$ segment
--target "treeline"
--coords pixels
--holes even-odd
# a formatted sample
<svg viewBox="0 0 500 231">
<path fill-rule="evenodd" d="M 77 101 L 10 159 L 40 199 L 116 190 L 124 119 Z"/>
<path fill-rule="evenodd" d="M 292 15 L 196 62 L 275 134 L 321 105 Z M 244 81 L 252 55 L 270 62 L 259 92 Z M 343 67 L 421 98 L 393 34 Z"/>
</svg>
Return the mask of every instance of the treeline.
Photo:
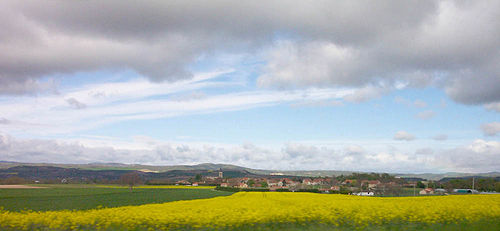
<svg viewBox="0 0 500 231">
<path fill-rule="evenodd" d="M 336 177 L 336 180 L 342 182 L 346 180 L 354 180 L 358 181 L 365 180 L 377 180 L 383 183 L 394 182 L 398 182 L 403 183 L 404 179 L 397 178 L 387 173 L 353 173 L 350 175 L 341 175 Z"/>
<path fill-rule="evenodd" d="M 491 192 L 492 191 L 500 192 L 500 180 L 497 176 L 497 178 L 485 178 L 475 179 L 474 182 L 474 189 L 481 191 Z M 439 184 L 442 188 L 449 189 L 461 189 L 459 188 L 466 189 L 471 189 L 472 187 L 473 182 L 472 178 L 469 178 L 465 179 L 453 179 L 443 183 L 435 182 L 432 183 L 437 186 Z"/>
<path fill-rule="evenodd" d="M 224 187 L 218 186 L 214 189 L 216 190 L 223 191 L 234 192 L 238 192 L 242 191 L 249 192 L 253 191 L 256 192 L 266 192 L 270 190 L 267 188 L 244 188 L 228 187 Z"/>
<path fill-rule="evenodd" d="M 325 191 L 321 191 L 318 189 L 299 189 L 292 191 L 290 189 L 286 188 L 280 188 L 276 189 L 276 192 L 301 192 L 320 193 L 341 194 L 348 194 L 352 192 L 348 190 L 344 188 L 344 189 L 339 191 L 329 190 Z M 227 187 L 223 187 L 217 186 L 214 190 L 233 192 L 267 192 L 271 190 L 267 188 L 245 188 Z"/>
</svg>

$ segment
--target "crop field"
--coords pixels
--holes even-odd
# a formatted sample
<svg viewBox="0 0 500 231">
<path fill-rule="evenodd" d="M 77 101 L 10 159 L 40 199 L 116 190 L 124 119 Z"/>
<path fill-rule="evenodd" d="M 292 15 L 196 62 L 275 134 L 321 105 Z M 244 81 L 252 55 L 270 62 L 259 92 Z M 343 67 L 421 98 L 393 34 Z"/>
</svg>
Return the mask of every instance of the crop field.
<svg viewBox="0 0 500 231">
<path fill-rule="evenodd" d="M 95 186 L 85 187 L 85 185 L 45 185 L 46 188 L 28 189 L 10 189 L 0 188 L 0 206 L 5 210 L 11 211 L 32 210 L 36 211 L 59 210 L 82 210 L 99 208 L 104 207 L 116 207 L 130 205 L 139 205 L 155 203 L 162 203 L 180 200 L 184 200 L 199 199 L 231 195 L 231 192 L 225 192 L 210 190 L 214 187 L 194 187 L 172 186 L 145 186 L 134 188 L 131 193 L 127 187 L 107 186 Z"/>
<path fill-rule="evenodd" d="M 464 195 L 421 197 L 365 197 L 308 193 L 250 192 L 240 192 L 227 196 L 196 200 L 176 201 L 159 204 L 152 204 L 111 208 L 101 208 L 77 211 L 42 211 L 20 212 L 0 211 L 0 229 L 5 230 L 163 230 L 308 230 L 484 230 L 500 230 L 500 195 Z"/>
</svg>

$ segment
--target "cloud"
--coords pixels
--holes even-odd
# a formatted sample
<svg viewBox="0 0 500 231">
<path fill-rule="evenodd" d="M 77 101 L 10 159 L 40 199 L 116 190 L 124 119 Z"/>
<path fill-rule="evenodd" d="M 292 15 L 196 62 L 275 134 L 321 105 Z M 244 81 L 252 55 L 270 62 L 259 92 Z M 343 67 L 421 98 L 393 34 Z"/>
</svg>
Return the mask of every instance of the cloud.
<svg viewBox="0 0 500 231">
<path fill-rule="evenodd" d="M 419 148 L 421 149 L 417 149 L 415 152 L 416 155 L 425 155 L 434 154 L 434 150 L 430 148 Z"/>
<path fill-rule="evenodd" d="M 405 131 L 399 131 L 394 135 L 394 139 L 396 140 L 400 140 L 411 141 L 415 139 L 415 136 Z"/>
<path fill-rule="evenodd" d="M 414 101 L 414 105 L 419 108 L 422 108 L 427 106 L 427 103 L 421 100 L 418 99 Z"/>
<path fill-rule="evenodd" d="M 444 134 L 440 134 L 438 135 L 437 135 L 433 137 L 432 138 L 437 141 L 443 141 L 448 139 L 448 136 Z"/>
<path fill-rule="evenodd" d="M 173 97 L 173 99 L 179 101 L 183 101 L 198 100 L 206 97 L 207 96 L 204 92 L 200 91 L 194 91 L 196 92 L 191 92 L 187 94 L 183 94 L 176 96 Z"/>
<path fill-rule="evenodd" d="M 400 96 L 396 96 L 395 98 L 394 96 L 394 102 L 400 104 L 407 105 L 407 106 L 411 105 L 411 102 L 407 99 Z"/>
<path fill-rule="evenodd" d="M 499 133 L 500 133 L 500 122 L 493 122 L 489 123 L 483 124 L 481 126 L 481 130 L 482 130 L 485 136 L 494 136 Z"/>
<path fill-rule="evenodd" d="M 436 86 L 444 87 L 449 96 L 459 102 L 467 104 L 481 104 L 500 100 L 498 63 L 500 56 L 498 51 L 500 43 L 495 37 L 500 34 L 500 23 L 489 20 L 500 17 L 486 1 L 473 4 L 465 4 L 453 1 L 442 1 L 420 18 L 415 18 L 419 26 L 402 26 L 398 29 L 386 31 L 386 34 L 377 34 L 373 41 L 362 43 L 341 41 L 337 39 L 322 37 L 324 40 L 277 43 L 269 56 L 269 62 L 258 80 L 262 86 L 292 87 L 303 86 L 363 86 L 383 83 L 388 86 L 404 83 L 409 87 Z M 486 37 L 477 38 L 480 33 L 487 33 Z M 467 18 L 463 23 L 455 18 Z M 477 44 L 471 41 L 480 41 L 485 43 Z M 482 31 L 487 27 L 489 31 Z"/>
<path fill-rule="evenodd" d="M 70 98 L 65 101 L 69 104 L 69 105 L 75 109 L 83 109 L 87 107 L 87 105 L 81 102 L 80 102 L 74 98 Z"/>
<path fill-rule="evenodd" d="M 400 104 L 408 106 L 412 106 L 418 108 L 423 108 L 428 106 L 426 102 L 419 99 L 417 99 L 413 102 L 405 98 L 400 96 L 396 96 L 395 98 L 394 96 L 394 102 Z"/>
<path fill-rule="evenodd" d="M 361 88 L 357 89 L 352 93 L 345 96 L 344 98 L 346 101 L 360 103 L 358 102 L 363 102 L 367 101 L 371 99 L 377 98 L 388 92 L 388 89 L 384 87 L 366 86 Z"/>
<path fill-rule="evenodd" d="M 420 118 L 421 119 L 426 120 L 430 119 L 434 117 L 436 113 L 435 112 L 431 110 L 426 110 L 428 111 L 424 111 L 417 114 L 416 117 Z"/>
<path fill-rule="evenodd" d="M 494 141 L 487 141 L 479 139 L 472 142 L 470 145 L 462 146 L 444 151 L 436 156 L 438 163 L 440 163 L 443 168 L 451 169 L 455 171 L 470 172 L 485 172 L 498 171 L 500 164 L 500 142 Z"/>
<path fill-rule="evenodd" d="M 5 118 L 0 118 L 0 125 L 2 125 L 3 124 L 4 125 L 12 123 L 11 122 L 11 121 Z"/>
<path fill-rule="evenodd" d="M 229 87 L 240 86 L 240 81 L 219 81 L 226 73 L 233 73 L 232 69 L 195 74 L 192 79 L 173 82 L 153 83 L 141 78 L 118 82 L 107 82 L 96 84 L 88 84 L 75 88 L 65 89 L 57 95 L 41 95 L 35 98 L 29 97 L 13 97 L 5 99 L 0 106 L 0 115 L 6 118 L 16 118 L 24 123 L 13 126 L 6 127 L 4 132 L 13 133 L 22 129 L 28 134 L 43 135 L 57 134 L 88 130 L 115 123 L 126 121 L 168 118 L 186 115 L 214 113 L 227 111 L 244 110 L 259 107 L 267 107 L 282 104 L 288 104 L 292 105 L 307 102 L 327 102 L 328 106 L 339 105 L 340 100 L 345 96 L 352 93 L 353 89 L 301 89 L 290 91 L 279 91 L 255 90 L 232 92 L 220 92 L 200 93 L 206 89 L 225 89 Z M 81 110 L 73 110 L 85 108 L 85 113 L 81 113 Z"/>
<path fill-rule="evenodd" d="M 342 106 L 344 105 L 342 101 L 338 100 L 317 100 L 313 101 L 303 101 L 291 104 L 290 106 L 293 107 L 335 107 Z"/>
<path fill-rule="evenodd" d="M 394 86 L 421 87 L 431 85 L 442 87 L 456 101 L 468 104 L 482 104 L 500 101 L 499 86 L 500 40 L 500 23 L 498 12 L 499 2 L 483 1 L 464 2 L 458 1 L 423 1 L 372 3 L 364 1 L 334 2 L 309 2 L 299 1 L 284 5 L 281 1 L 249 2 L 230 1 L 164 2 L 157 1 L 138 4 L 133 1 L 116 1 L 54 2 L 36 6 L 27 1 L 7 0 L 0 4 L 0 46 L 0 94 L 31 94 L 42 91 L 51 91 L 51 84 L 45 86 L 44 77 L 102 70 L 132 70 L 154 82 L 175 81 L 192 78 L 193 74 L 189 67 L 201 58 L 227 54 L 268 54 L 263 57 L 264 65 L 258 79 L 258 86 L 283 88 L 294 87 L 354 87 L 381 86 L 391 90 Z M 354 97 L 353 102 L 378 95 L 365 95 L 365 97 Z"/>
<path fill-rule="evenodd" d="M 493 111 L 500 112 L 500 102 L 496 102 L 498 103 L 494 103 L 486 104 L 485 107 L 487 109 Z"/>
<path fill-rule="evenodd" d="M 168 165 L 210 163 L 225 163 L 260 169 L 291 170 L 311 170 L 315 169 L 368 171 L 385 172 L 437 172 L 452 171 L 481 172 L 496 171 L 500 165 L 500 142 L 494 141 L 476 140 L 469 144 L 445 150 L 427 148 L 418 148 L 410 152 L 402 151 L 394 147 L 388 148 L 384 151 L 376 151 L 356 144 L 333 147 L 296 142 L 283 144 L 280 148 L 264 148 L 251 143 L 235 144 L 181 142 L 183 143 L 157 140 L 150 137 L 136 137 L 132 140 L 107 137 L 92 137 L 73 140 L 23 139 L 17 138 L 4 134 L 0 134 L 0 152 L 2 160 L 23 162 L 76 163 L 105 162 L 119 162 L 133 164 Z"/>
</svg>

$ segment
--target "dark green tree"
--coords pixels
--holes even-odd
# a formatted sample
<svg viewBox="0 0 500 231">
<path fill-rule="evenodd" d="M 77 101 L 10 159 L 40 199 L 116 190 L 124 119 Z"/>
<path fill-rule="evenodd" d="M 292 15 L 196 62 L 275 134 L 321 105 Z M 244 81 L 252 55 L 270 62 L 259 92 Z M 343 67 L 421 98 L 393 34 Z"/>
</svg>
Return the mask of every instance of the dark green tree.
<svg viewBox="0 0 500 231">
<path fill-rule="evenodd" d="M 420 181 L 418 181 L 416 187 L 421 188 L 425 188 L 425 184 Z"/>
</svg>

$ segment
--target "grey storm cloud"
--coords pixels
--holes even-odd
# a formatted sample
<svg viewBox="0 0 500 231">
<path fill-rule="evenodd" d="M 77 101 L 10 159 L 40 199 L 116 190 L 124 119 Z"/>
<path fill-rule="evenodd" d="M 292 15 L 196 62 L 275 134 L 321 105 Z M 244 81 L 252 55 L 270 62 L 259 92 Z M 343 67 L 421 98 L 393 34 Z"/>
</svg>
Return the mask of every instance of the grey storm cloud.
<svg viewBox="0 0 500 231">
<path fill-rule="evenodd" d="M 269 50 L 266 62 L 258 79 L 259 86 L 280 88 L 319 86 L 325 87 L 352 86 L 367 89 L 351 97 L 350 101 L 362 101 L 367 97 L 376 97 L 390 89 L 396 83 L 404 83 L 411 87 L 420 87 L 432 84 L 443 88 L 452 99 L 465 104 L 480 104 L 500 102 L 500 14 L 498 1 L 327 1 L 301 1 L 285 4 L 281 1 L 154 1 L 140 2 L 123 0 L 99 1 L 53 1 L 35 4 L 29 1 L 7 0 L 0 4 L 0 94 L 25 94 L 52 90 L 54 86 L 42 78 L 50 75 L 103 70 L 131 69 L 154 81 L 173 81 L 193 76 L 187 67 L 202 56 L 220 53 L 257 53 L 265 49 Z"/>
</svg>

